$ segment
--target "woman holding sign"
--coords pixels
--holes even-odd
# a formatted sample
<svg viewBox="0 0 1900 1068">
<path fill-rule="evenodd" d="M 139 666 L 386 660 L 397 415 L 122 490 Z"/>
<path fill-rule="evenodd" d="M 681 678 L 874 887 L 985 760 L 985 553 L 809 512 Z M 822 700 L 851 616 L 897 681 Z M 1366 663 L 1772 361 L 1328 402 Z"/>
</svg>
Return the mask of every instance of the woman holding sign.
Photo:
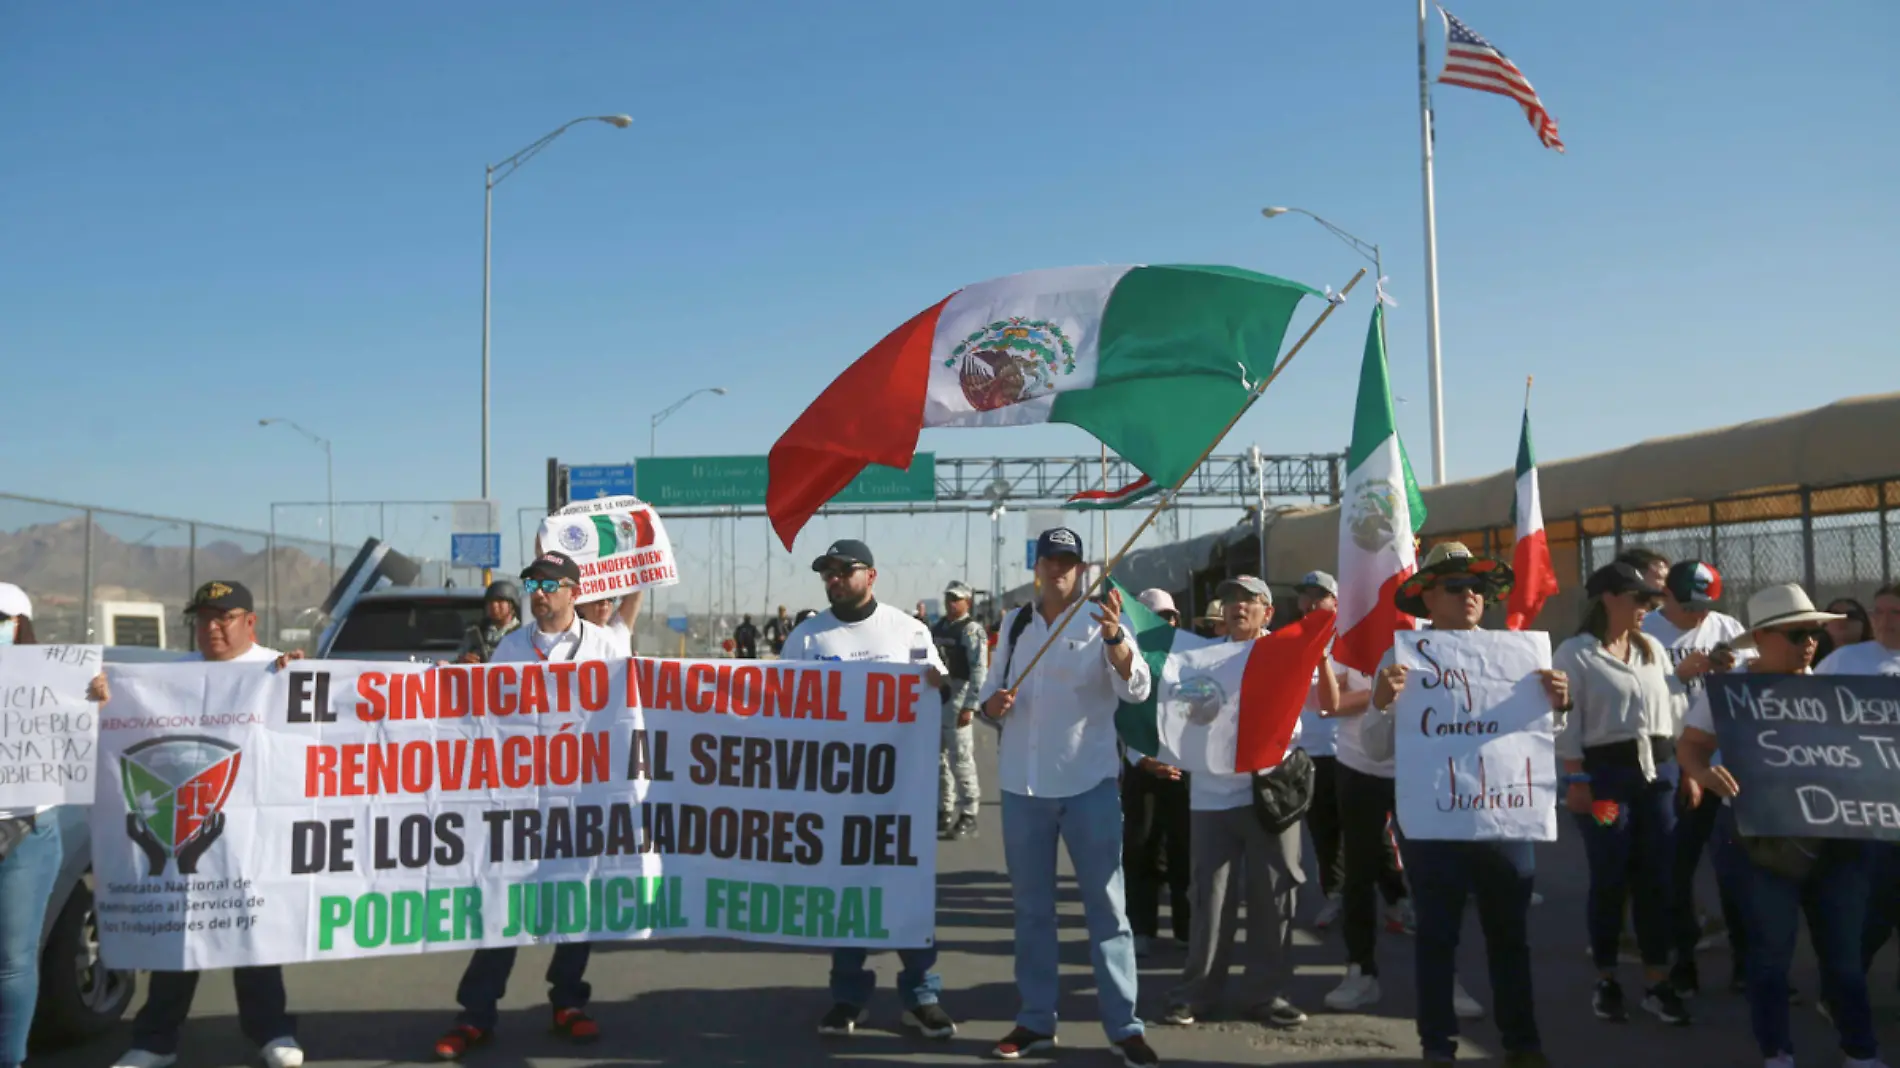
<svg viewBox="0 0 1900 1068">
<path fill-rule="evenodd" d="M 1666 1023 L 1682 1027 L 1691 1021 L 1683 1000 L 1668 979 L 1671 946 L 1670 881 L 1674 866 L 1675 794 L 1680 776 L 1674 753 L 1674 699 L 1670 688 L 1671 660 L 1666 649 L 1641 629 L 1645 615 L 1660 604 L 1664 592 L 1628 563 L 1616 562 L 1595 571 L 1585 588 L 1591 599 L 1581 631 L 1556 649 L 1552 661 L 1570 677 L 1574 704 L 1556 736 L 1556 753 L 1562 765 L 1566 804 L 1581 831 L 1590 869 L 1588 928 L 1599 977 L 1592 1008 L 1599 1019 L 1622 1023 L 1629 1017 L 1616 973 L 1625 902 L 1630 900 L 1644 971 L 1643 1008 Z"/>
<path fill-rule="evenodd" d="M 1767 1068 L 1793 1068 L 1788 979 L 1802 913 L 1806 909 L 1826 1000 L 1837 1028 L 1848 1068 L 1881 1068 L 1861 949 L 1872 875 L 1867 841 L 1740 836 L 1728 800 L 1739 795 L 1746 783 L 1731 768 L 1713 763 L 1718 747 L 1710 691 L 1706 687 L 1691 702 L 1679 748 L 1692 799 L 1699 804 L 1713 803 L 1706 793 L 1721 797 L 1724 808 L 1717 826 L 1717 872 L 1737 898 L 1747 926 L 1747 979 L 1752 1027 Z M 1842 618 L 1837 614 L 1816 611 L 1806 592 L 1794 583 L 1757 590 L 1747 603 L 1749 633 L 1736 641 L 1737 648 L 1754 648 L 1758 655 L 1742 669 L 1752 675 L 1808 675 L 1824 624 Z"/>
</svg>

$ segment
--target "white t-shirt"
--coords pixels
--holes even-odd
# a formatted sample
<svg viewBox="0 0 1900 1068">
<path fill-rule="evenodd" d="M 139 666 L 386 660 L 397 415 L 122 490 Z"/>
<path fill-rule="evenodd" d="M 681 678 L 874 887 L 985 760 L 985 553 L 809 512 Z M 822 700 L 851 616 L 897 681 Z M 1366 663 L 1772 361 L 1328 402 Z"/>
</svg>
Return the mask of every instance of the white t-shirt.
<svg viewBox="0 0 1900 1068">
<path fill-rule="evenodd" d="M 568 629 L 550 634 L 542 632 L 536 623 L 531 622 L 510 632 L 501 639 L 490 659 L 490 663 L 522 663 L 538 661 L 579 661 L 624 659 L 624 655 L 604 628 L 587 623 L 576 615 Z"/>
<path fill-rule="evenodd" d="M 1319 680 L 1317 670 L 1310 686 L 1306 702 L 1302 709 L 1298 734 L 1301 746 L 1311 757 L 1330 757 L 1336 754 L 1336 738 L 1340 719 L 1320 715 L 1319 696 Z"/>
<path fill-rule="evenodd" d="M 1335 754 L 1340 763 L 1360 773 L 1388 779 L 1395 778 L 1395 759 L 1374 760 L 1368 755 L 1361 738 L 1366 715 L 1355 715 L 1336 719 Z M 1346 693 L 1371 690 L 1371 677 L 1340 664 L 1342 698 Z"/>
<path fill-rule="evenodd" d="M 829 609 L 807 619 L 796 627 L 786 641 L 780 658 L 790 660 L 904 662 L 930 665 L 942 673 L 946 673 L 929 626 L 905 612 L 880 603 L 868 618 L 855 622 L 842 622 Z"/>
<path fill-rule="evenodd" d="M 274 661 L 282 654 L 278 651 L 258 644 L 253 644 L 251 648 L 244 653 L 224 662 L 245 662 Z M 180 658 L 180 662 L 204 662 L 206 659 L 201 651 L 193 651 Z"/>
<path fill-rule="evenodd" d="M 1838 648 L 1814 668 L 1814 673 L 1822 675 L 1877 675 L 1900 676 L 1900 651 L 1888 649 L 1877 641 L 1871 640 Z"/>
<path fill-rule="evenodd" d="M 1670 693 L 1675 700 L 1676 734 L 1680 733 L 1682 718 L 1694 693 L 1702 688 L 1703 677 L 1685 683 L 1676 676 L 1675 670 L 1691 653 L 1711 654 L 1718 645 L 1731 643 L 1746 632 L 1740 621 L 1723 613 L 1710 611 L 1692 628 L 1684 629 L 1671 622 L 1659 610 L 1645 615 L 1642 631 L 1659 641 L 1671 660 L 1667 680 Z M 1741 668 L 1756 655 L 1753 649 L 1734 649 L 1737 668 Z"/>
<path fill-rule="evenodd" d="M 633 657 L 632 633 L 623 619 L 616 614 L 603 629 L 608 640 L 614 644 L 620 658 L 629 658 Z"/>
</svg>

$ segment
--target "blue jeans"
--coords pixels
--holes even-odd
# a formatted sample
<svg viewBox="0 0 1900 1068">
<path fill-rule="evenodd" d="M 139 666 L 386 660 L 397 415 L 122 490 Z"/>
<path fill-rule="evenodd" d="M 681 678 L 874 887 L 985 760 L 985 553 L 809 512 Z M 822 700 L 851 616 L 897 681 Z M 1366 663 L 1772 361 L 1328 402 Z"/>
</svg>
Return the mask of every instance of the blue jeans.
<svg viewBox="0 0 1900 1068">
<path fill-rule="evenodd" d="M 457 999 L 463 1010 L 457 1021 L 485 1030 L 494 1028 L 497 1021 L 497 1005 L 503 995 L 517 955 L 516 947 L 477 949 L 471 956 L 457 990 Z M 591 953 L 591 944 L 583 941 L 556 944 L 545 977 L 550 987 L 550 1003 L 555 1010 L 584 1008 L 591 997 L 591 986 L 583 979 Z"/>
<path fill-rule="evenodd" d="M 1456 1056 L 1458 1027 L 1452 996 L 1456 956 L 1467 898 L 1474 895 L 1485 943 L 1496 1016 L 1504 1049 L 1510 1053 L 1538 1051 L 1541 1047 L 1533 1006 L 1531 953 L 1528 944 L 1527 923 L 1535 866 L 1531 842 L 1436 841 L 1407 838 L 1403 846 L 1416 917 L 1415 988 L 1418 992 L 1417 1029 L 1426 1056 Z"/>
<path fill-rule="evenodd" d="M 1802 915 L 1805 910 L 1825 992 L 1844 1054 L 1870 1060 L 1878 1051 L 1860 946 L 1871 886 L 1870 851 L 1865 842 L 1813 840 L 1809 845 L 1820 848 L 1820 858 L 1806 878 L 1798 882 L 1754 865 L 1737 839 L 1732 813 L 1725 808 L 1718 831 L 1717 867 L 1735 893 L 1748 930 L 1746 969 L 1752 1027 L 1763 1058 L 1794 1052 L 1790 1030 L 1789 975 Z"/>
<path fill-rule="evenodd" d="M 1595 965 L 1606 972 L 1617 966 L 1626 898 L 1630 902 L 1639 949 L 1646 968 L 1668 967 L 1672 940 L 1670 889 L 1675 863 L 1675 796 L 1680 771 L 1674 760 L 1657 766 L 1655 780 L 1645 783 L 1638 767 L 1593 763 L 1586 752 L 1585 767 L 1592 776 L 1591 789 L 1596 801 L 1616 801 L 1620 810 L 1614 822 L 1603 826 L 1592 815 L 1574 815 L 1586 850 L 1590 876 L 1588 926 Z"/>
<path fill-rule="evenodd" d="M 1079 795 L 1063 798 L 1032 797 L 1003 791 L 1002 803 L 1006 861 L 1013 891 L 1015 923 L 1015 975 L 1022 1004 L 1015 1023 L 1038 1034 L 1056 1034 L 1059 960 L 1056 889 L 1057 839 L 1065 840 L 1084 907 L 1103 1029 L 1112 1043 L 1144 1032 L 1136 1012 L 1137 972 L 1131 928 L 1126 917 L 1121 866 L 1122 816 L 1116 779 L 1111 777 Z"/>
<path fill-rule="evenodd" d="M 1677 818 L 1675 856 L 1671 887 L 1672 921 L 1675 932 L 1675 966 L 1678 971 L 1693 969 L 1702 932 L 1695 905 L 1695 874 L 1703 853 L 1708 850 L 1723 806 L 1719 797 L 1707 793 L 1696 809 L 1679 809 Z M 1746 924 L 1727 882 L 1718 877 L 1717 884 L 1719 902 L 1731 947 L 1731 959 L 1736 962 L 1735 975 L 1741 975 L 1740 961 L 1746 958 Z"/>
<path fill-rule="evenodd" d="M 40 941 L 47 909 L 63 856 L 57 809 L 39 814 L 36 829 L 15 845 L 0 864 L 0 1065 L 11 1068 L 24 1062 L 29 1032 L 34 1016 L 39 985 Z"/>
<path fill-rule="evenodd" d="M 876 974 L 865 966 L 870 951 L 860 946 L 833 949 L 830 977 L 830 990 L 833 1001 L 861 1008 L 869 1002 L 876 988 Z M 897 990 L 906 1009 L 938 1003 L 942 983 L 940 977 L 931 971 L 938 957 L 937 947 L 931 946 L 897 950 L 902 967 L 897 977 Z"/>
</svg>

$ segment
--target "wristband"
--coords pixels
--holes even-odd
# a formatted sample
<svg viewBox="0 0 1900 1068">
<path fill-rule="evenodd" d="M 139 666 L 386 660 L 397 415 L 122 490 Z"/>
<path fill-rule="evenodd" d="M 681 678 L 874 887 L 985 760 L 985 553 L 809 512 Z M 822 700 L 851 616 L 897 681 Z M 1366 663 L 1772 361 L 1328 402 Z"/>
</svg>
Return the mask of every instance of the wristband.
<svg viewBox="0 0 1900 1068">
<path fill-rule="evenodd" d="M 1561 781 L 1566 785 L 1590 784 L 1592 781 L 1592 776 L 1588 773 L 1579 772 L 1581 773 L 1566 774 L 1562 776 Z"/>
<path fill-rule="evenodd" d="M 1125 634 L 1118 633 L 1113 639 L 1105 638 L 1103 640 L 1105 645 L 1110 646 L 1117 646 L 1123 643 L 1125 639 Z"/>
</svg>

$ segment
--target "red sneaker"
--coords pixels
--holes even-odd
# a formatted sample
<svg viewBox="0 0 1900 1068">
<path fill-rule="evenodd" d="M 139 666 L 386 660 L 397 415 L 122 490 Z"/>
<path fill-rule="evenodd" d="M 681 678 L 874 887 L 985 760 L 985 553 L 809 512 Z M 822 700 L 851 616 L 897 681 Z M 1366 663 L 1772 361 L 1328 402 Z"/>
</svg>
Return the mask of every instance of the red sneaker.
<svg viewBox="0 0 1900 1068">
<path fill-rule="evenodd" d="M 466 1024 L 457 1024 L 435 1042 L 434 1051 L 437 1058 L 446 1061 L 456 1061 L 473 1048 L 485 1045 L 491 1041 L 494 1033 L 492 1029 L 484 1029 Z"/>
<path fill-rule="evenodd" d="M 1011 1060 L 1019 1059 L 1027 1055 L 1052 1049 L 1057 1043 L 1056 1036 L 1040 1034 L 1019 1026 L 1010 1032 L 991 1049 L 991 1056 L 996 1059 Z"/>
<path fill-rule="evenodd" d="M 581 1009 L 554 1009 L 551 1031 L 577 1044 L 585 1044 L 597 1041 L 600 1036 L 599 1025 Z"/>
</svg>

